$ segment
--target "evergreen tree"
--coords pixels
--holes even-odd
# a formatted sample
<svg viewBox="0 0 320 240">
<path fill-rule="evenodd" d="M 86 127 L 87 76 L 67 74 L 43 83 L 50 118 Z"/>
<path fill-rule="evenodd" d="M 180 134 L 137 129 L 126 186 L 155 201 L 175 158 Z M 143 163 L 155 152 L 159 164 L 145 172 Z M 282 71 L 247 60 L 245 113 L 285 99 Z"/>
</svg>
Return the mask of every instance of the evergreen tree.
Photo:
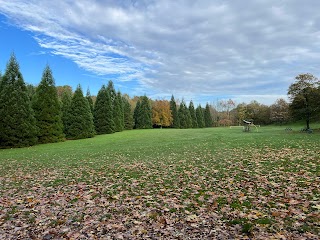
<svg viewBox="0 0 320 240">
<path fill-rule="evenodd" d="M 129 102 L 126 98 L 123 97 L 123 101 L 124 115 L 124 129 L 129 130 L 131 130 L 132 129 L 134 124 L 132 110 L 131 111 L 131 106 Z"/>
<path fill-rule="evenodd" d="M 196 113 L 193 102 L 191 101 L 190 100 L 189 109 L 189 110 L 192 122 L 192 128 L 198 128 L 197 118 Z"/>
<path fill-rule="evenodd" d="M 109 83 L 108 81 L 107 90 L 109 94 L 111 100 L 112 112 L 113 119 L 114 125 L 117 121 L 118 115 L 117 111 L 116 107 L 117 109 L 116 102 L 116 93 L 113 82 L 110 79 Z M 114 126 L 114 130 L 116 131 L 116 126 Z"/>
<path fill-rule="evenodd" d="M 29 98 L 30 98 L 32 104 L 32 100 L 35 95 L 36 91 L 36 87 L 34 85 L 30 84 L 26 84 L 26 86 Z"/>
<path fill-rule="evenodd" d="M 71 105 L 72 97 L 72 91 L 63 91 L 62 95 L 61 104 L 62 119 L 64 130 L 63 128 L 65 135 L 68 130 L 68 126 L 67 124 L 69 116 L 69 110 Z"/>
<path fill-rule="evenodd" d="M 196 109 L 196 113 L 197 119 L 198 127 L 201 128 L 205 127 L 204 116 L 203 110 L 200 104 Z"/>
<path fill-rule="evenodd" d="M 207 103 L 204 111 L 204 115 L 205 127 L 212 127 L 212 117 L 210 111 L 210 107 L 208 103 Z"/>
<path fill-rule="evenodd" d="M 186 105 L 183 99 L 178 110 L 178 111 L 180 123 L 180 128 L 188 128 L 192 127 L 192 121 L 189 110 Z"/>
<path fill-rule="evenodd" d="M 79 85 L 76 90 L 72 98 L 71 104 L 68 113 L 68 118 L 66 124 L 67 128 L 66 129 L 66 134 L 67 138 L 72 139 L 77 139 L 88 138 L 93 137 L 95 133 L 94 129 L 93 116 L 92 116 L 89 104 L 87 100 L 83 95 L 80 85 Z"/>
<path fill-rule="evenodd" d="M 123 108 L 122 97 L 120 92 L 119 91 L 115 97 L 114 102 L 114 109 L 113 113 L 115 114 L 114 118 L 115 126 L 115 130 L 118 132 L 123 131 L 124 125 L 124 117 Z"/>
<path fill-rule="evenodd" d="M 136 116 L 137 114 L 136 128 L 141 129 L 145 129 L 152 128 L 152 112 L 149 100 L 146 96 L 142 96 L 144 97 L 141 97 L 141 102 L 138 110 Z"/>
<path fill-rule="evenodd" d="M 137 129 L 138 127 L 139 118 L 140 114 L 141 106 L 140 108 L 141 104 L 140 100 L 138 100 L 138 103 L 137 101 L 136 106 L 134 110 L 134 116 L 133 114 L 134 122 L 134 128 Z"/>
<path fill-rule="evenodd" d="M 56 88 L 55 84 L 50 67 L 46 66 L 43 73 L 41 82 L 37 88 L 35 94 L 33 98 L 32 105 L 34 111 L 38 129 L 39 129 L 38 135 L 38 139 L 39 143 L 43 143 L 58 142 L 64 140 L 63 127 L 63 123 L 61 117 L 61 111 Z"/>
<path fill-rule="evenodd" d="M 0 125 L 0 148 L 21 147 L 30 146 L 37 143 L 37 131 L 36 122 L 27 89 L 20 71 L 18 63 L 14 54 L 12 54 L 8 62 L 5 73 L 2 77 L 0 91 L 0 114 L 1 118 Z"/>
<path fill-rule="evenodd" d="M 93 114 L 93 110 L 94 106 L 93 108 L 93 102 L 90 92 L 89 87 L 88 87 L 86 95 L 86 98 L 89 104 L 92 115 Z"/>
<path fill-rule="evenodd" d="M 173 95 L 172 95 L 170 103 L 170 108 L 173 120 L 173 122 L 171 127 L 176 128 L 180 128 L 180 123 L 179 116 L 175 100 Z"/>
<path fill-rule="evenodd" d="M 97 134 L 110 134 L 115 132 L 115 125 L 113 121 L 113 111 L 111 103 L 111 99 L 109 93 L 104 85 L 103 85 L 99 91 L 97 97 L 94 108 L 94 123 Z"/>
</svg>

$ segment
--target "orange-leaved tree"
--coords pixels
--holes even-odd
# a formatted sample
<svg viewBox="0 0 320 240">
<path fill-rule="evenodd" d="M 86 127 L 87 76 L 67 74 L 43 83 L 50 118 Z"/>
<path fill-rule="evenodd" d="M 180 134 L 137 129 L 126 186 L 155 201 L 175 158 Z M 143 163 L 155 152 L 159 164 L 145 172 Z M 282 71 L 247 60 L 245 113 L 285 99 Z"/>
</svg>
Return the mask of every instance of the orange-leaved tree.
<svg viewBox="0 0 320 240">
<path fill-rule="evenodd" d="M 152 124 L 164 127 L 169 127 L 172 123 L 173 120 L 170 108 L 170 102 L 165 100 L 156 100 L 152 102 Z"/>
</svg>

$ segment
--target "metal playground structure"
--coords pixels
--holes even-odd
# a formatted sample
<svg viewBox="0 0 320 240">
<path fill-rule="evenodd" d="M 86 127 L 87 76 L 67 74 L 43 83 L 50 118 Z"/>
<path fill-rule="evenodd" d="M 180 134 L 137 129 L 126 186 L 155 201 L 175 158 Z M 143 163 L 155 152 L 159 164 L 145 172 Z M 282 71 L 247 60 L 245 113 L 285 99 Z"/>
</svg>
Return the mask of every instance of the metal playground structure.
<svg viewBox="0 0 320 240">
<path fill-rule="evenodd" d="M 254 127 L 257 133 L 258 131 L 258 127 L 259 129 L 260 125 L 256 125 L 252 122 L 254 121 L 243 120 L 244 125 L 240 126 L 242 125 L 236 126 L 230 126 L 230 130 L 232 128 L 242 128 L 243 130 L 243 132 L 249 132 L 251 131 L 251 127 Z"/>
</svg>

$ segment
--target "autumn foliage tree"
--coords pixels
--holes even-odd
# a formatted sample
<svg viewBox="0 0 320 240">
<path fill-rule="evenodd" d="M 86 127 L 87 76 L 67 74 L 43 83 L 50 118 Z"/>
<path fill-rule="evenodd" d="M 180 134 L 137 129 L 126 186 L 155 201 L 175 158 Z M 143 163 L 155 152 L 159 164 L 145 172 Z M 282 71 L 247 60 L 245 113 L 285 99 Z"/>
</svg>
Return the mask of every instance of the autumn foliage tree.
<svg viewBox="0 0 320 240">
<path fill-rule="evenodd" d="M 290 109 L 292 116 L 296 119 L 304 119 L 306 122 L 306 129 L 310 129 L 310 121 L 319 114 L 320 110 L 319 100 L 320 98 L 320 89 L 319 91 L 320 84 L 319 80 L 311 74 L 307 73 L 308 74 L 301 74 L 296 77 L 296 81 L 290 85 L 288 92 L 289 97 L 291 101 L 290 105 Z"/>
<path fill-rule="evenodd" d="M 280 98 L 281 99 L 277 99 L 275 103 L 270 106 L 270 120 L 274 123 L 282 124 L 288 122 L 290 116 L 289 115 L 289 105 L 284 99 Z"/>
<path fill-rule="evenodd" d="M 170 108 L 170 104 L 168 101 L 164 100 L 156 100 L 152 102 L 152 124 L 155 125 L 164 127 L 168 127 L 172 125 L 173 120 Z"/>
</svg>

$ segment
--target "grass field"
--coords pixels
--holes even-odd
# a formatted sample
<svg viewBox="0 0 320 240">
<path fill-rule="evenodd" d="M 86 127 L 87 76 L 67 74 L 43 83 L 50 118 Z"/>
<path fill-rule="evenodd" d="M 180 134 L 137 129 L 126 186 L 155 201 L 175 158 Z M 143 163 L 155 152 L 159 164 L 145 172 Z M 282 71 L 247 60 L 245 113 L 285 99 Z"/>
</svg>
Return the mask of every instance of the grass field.
<svg viewBox="0 0 320 240">
<path fill-rule="evenodd" d="M 241 129 L 218 128 L 202 129 L 160 129 L 127 131 L 110 135 L 102 135 L 89 139 L 34 146 L 29 148 L 0 150 L 0 239 L 96 239 L 149 239 L 228 239 L 232 238 L 277 239 L 318 239 L 320 224 L 320 132 L 316 130 L 313 134 L 299 133 L 300 126 L 294 126 L 292 131 L 285 131 L 283 127 L 259 127 L 259 132 L 243 133 Z"/>
</svg>

